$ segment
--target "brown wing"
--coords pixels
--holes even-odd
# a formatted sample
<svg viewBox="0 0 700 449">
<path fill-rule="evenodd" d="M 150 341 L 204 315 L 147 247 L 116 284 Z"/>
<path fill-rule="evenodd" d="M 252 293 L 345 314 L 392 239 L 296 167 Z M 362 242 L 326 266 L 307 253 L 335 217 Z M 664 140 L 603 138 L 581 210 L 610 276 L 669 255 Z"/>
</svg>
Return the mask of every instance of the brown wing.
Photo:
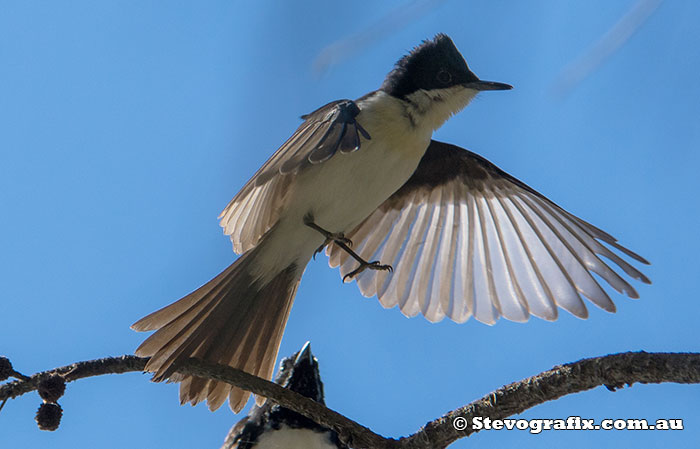
<svg viewBox="0 0 700 449">
<path fill-rule="evenodd" d="M 360 290 L 367 297 L 377 295 L 382 305 L 387 308 L 398 306 L 407 317 L 421 313 L 431 321 L 438 321 L 446 316 L 460 323 L 472 316 L 485 323 L 493 323 L 501 316 L 514 321 L 526 321 L 531 314 L 549 320 L 558 318 L 557 305 L 584 319 L 588 313 L 581 295 L 607 311 L 615 311 L 615 306 L 592 273 L 596 274 L 618 291 L 634 298 L 639 297 L 634 288 L 614 270 L 619 269 L 631 277 L 649 283 L 649 279 L 614 252 L 607 245 L 642 263 L 649 262 L 618 244 L 612 236 L 567 212 L 545 197 L 481 157 L 457 146 L 432 141 L 414 174 L 405 184 L 347 236 L 353 241 L 356 252 L 366 259 L 393 265 L 394 273 L 364 270 L 356 279 Z M 327 250 L 331 267 L 340 266 L 341 277 L 356 267 L 356 262 L 337 247 L 331 244 Z"/>
<path fill-rule="evenodd" d="M 326 105 L 308 115 L 302 117 L 305 121 L 256 173 L 230 202 L 218 217 L 225 234 L 230 236 L 235 253 L 242 253 L 256 246 L 260 239 L 274 224 L 278 218 L 291 182 L 297 172 L 308 165 L 321 163 L 329 159 L 338 152 L 346 153 L 358 150 L 361 145 L 360 135 L 365 139 L 370 139 L 369 135 L 355 119 L 360 112 L 356 103 L 350 100 L 339 100 Z"/>
</svg>

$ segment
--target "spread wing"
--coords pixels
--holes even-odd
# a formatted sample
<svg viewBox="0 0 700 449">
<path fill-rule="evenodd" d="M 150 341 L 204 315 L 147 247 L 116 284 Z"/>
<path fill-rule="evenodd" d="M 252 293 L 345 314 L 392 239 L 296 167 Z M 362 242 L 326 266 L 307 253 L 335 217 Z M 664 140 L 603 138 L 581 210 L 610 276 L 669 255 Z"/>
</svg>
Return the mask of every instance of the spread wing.
<svg viewBox="0 0 700 449">
<path fill-rule="evenodd" d="M 277 221 L 291 182 L 298 171 L 309 165 L 322 163 L 338 152 L 345 153 L 356 151 L 362 146 L 360 136 L 369 141 L 370 136 L 355 119 L 360 112 L 356 103 L 350 100 L 340 100 L 328 104 L 309 114 L 301 117 L 305 120 L 295 132 L 252 177 L 219 215 L 220 223 L 226 235 L 230 235 L 234 251 L 240 254 L 256 246 L 260 239 Z"/>
<path fill-rule="evenodd" d="M 368 261 L 376 260 L 393 265 L 394 272 L 365 270 L 356 279 L 362 294 L 368 297 L 376 295 L 385 308 L 398 306 L 405 315 L 414 316 L 421 312 L 429 321 L 438 321 L 446 316 L 460 323 L 473 316 L 480 321 L 491 324 L 501 316 L 514 321 L 526 321 L 531 314 L 549 320 L 557 319 L 557 305 L 583 319 L 589 315 L 581 295 L 607 311 L 615 312 L 615 306 L 592 273 L 596 274 L 619 292 L 637 299 L 638 293 L 617 271 L 650 284 L 649 279 L 610 249 L 616 250 L 642 263 L 649 264 L 645 259 L 618 244 L 612 236 L 567 212 L 545 197 L 476 154 L 452 145 L 432 141 L 415 172 L 407 182 L 349 234 L 356 252 Z M 356 268 L 356 262 L 335 245 L 329 245 L 327 252 L 331 267 L 340 266 L 341 277 Z"/>
</svg>

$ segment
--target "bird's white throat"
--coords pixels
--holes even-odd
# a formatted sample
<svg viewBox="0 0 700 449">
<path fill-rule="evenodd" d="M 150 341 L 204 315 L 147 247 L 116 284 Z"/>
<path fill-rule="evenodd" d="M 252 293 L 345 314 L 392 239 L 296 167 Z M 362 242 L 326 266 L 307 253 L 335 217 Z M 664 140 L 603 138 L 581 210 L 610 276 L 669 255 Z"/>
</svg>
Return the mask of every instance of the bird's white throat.
<svg viewBox="0 0 700 449">
<path fill-rule="evenodd" d="M 477 90 L 466 88 L 462 86 L 454 86 L 449 88 L 441 89 L 425 90 L 421 89 L 407 96 L 406 101 L 406 110 L 414 126 L 428 126 L 432 130 L 436 130 L 442 126 L 450 117 L 460 111 L 468 105 L 478 92 Z"/>
</svg>

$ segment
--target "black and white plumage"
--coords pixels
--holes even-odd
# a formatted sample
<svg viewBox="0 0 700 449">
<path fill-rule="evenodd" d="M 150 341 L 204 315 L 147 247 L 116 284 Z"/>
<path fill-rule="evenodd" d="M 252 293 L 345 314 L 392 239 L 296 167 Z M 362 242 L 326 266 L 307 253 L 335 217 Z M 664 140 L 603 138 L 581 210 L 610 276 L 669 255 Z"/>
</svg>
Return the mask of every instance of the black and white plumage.
<svg viewBox="0 0 700 449">
<path fill-rule="evenodd" d="M 304 122 L 241 189 L 220 215 L 220 223 L 240 257 L 215 278 L 180 300 L 139 320 L 131 328 L 140 331 L 156 331 L 135 351 L 138 355 L 151 357 L 145 369 L 154 373 L 154 380 L 180 381 L 180 401 L 194 404 L 206 400 L 212 411 L 227 401 L 235 412 L 242 410 L 250 394 L 222 382 L 178 375 L 177 365 L 191 357 L 228 365 L 269 380 L 293 300 L 305 267 L 318 248 L 345 235 L 354 241 L 359 254 L 394 266 L 394 272 L 363 271 L 357 280 L 364 295 L 378 294 L 384 307 L 399 306 L 409 317 L 421 312 L 432 322 L 447 316 L 461 322 L 472 316 L 491 324 L 499 316 L 524 321 L 530 313 L 549 319 L 556 319 L 558 305 L 581 317 L 586 314 L 579 292 L 609 311 L 615 307 L 588 271 L 596 272 L 617 289 L 635 297 L 634 289 L 594 254 L 602 254 L 632 277 L 647 281 L 638 271 L 606 249 L 599 240 L 644 261 L 615 243 L 612 237 L 571 215 L 475 155 L 432 141 L 432 133 L 482 91 L 511 89 L 507 84 L 482 81 L 472 72 L 450 38 L 442 34 L 422 44 L 398 61 L 379 89 L 357 99 L 334 101 L 303 117 Z M 341 274 L 352 270 L 354 261 L 330 248 L 331 265 L 341 265 Z"/>
<path fill-rule="evenodd" d="M 221 449 L 345 449 L 348 447 L 340 442 L 337 433 L 320 425 L 296 412 L 278 405 L 267 402 L 261 406 L 255 406 L 246 417 L 239 421 L 229 432 Z M 320 376 L 318 361 L 311 351 L 308 341 L 301 350 L 292 356 L 282 360 L 276 382 L 282 386 L 312 399 L 325 405 L 323 386 Z"/>
<path fill-rule="evenodd" d="M 194 404 L 206 400 L 211 410 L 220 407 L 227 400 L 234 411 L 242 410 L 250 394 L 224 383 L 178 375 L 176 371 L 178 364 L 191 357 L 229 365 L 262 377 L 270 378 L 288 315 L 305 266 L 326 238 L 307 224 L 307 216 L 318 226 L 335 234 L 351 231 L 409 179 L 427 148 L 433 131 L 466 105 L 482 90 L 510 89 L 508 85 L 478 80 L 448 36 L 439 35 L 417 47 L 397 63 L 380 88 L 354 101 L 344 100 L 330 103 L 305 116 L 305 121 L 237 194 L 221 215 L 221 225 L 241 257 L 215 278 L 182 299 L 139 320 L 131 328 L 140 331 L 156 330 L 135 352 L 142 356 L 151 356 L 145 369 L 155 373 L 154 380 L 180 381 L 180 400 Z"/>
<path fill-rule="evenodd" d="M 549 320 L 556 320 L 559 306 L 582 319 L 589 315 L 581 295 L 608 312 L 615 312 L 615 305 L 591 273 L 595 273 L 618 291 L 632 298 L 638 298 L 636 290 L 612 268 L 621 270 L 630 277 L 649 283 L 649 279 L 608 247 L 615 249 L 641 263 L 648 263 L 645 259 L 620 245 L 609 234 L 565 211 L 547 198 L 478 155 L 456 146 L 433 140 L 412 177 L 357 227 L 345 235 L 354 242 L 354 249 L 362 258 L 393 264 L 394 272 L 365 271 L 358 275 L 357 283 L 364 297 L 377 296 L 385 308 L 398 307 L 407 316 L 422 314 L 433 323 L 446 317 L 464 323 L 470 316 L 491 325 L 501 316 L 512 321 L 525 321 L 532 315 Z M 354 268 L 355 261 L 333 244 L 326 249 L 331 267 L 339 266 L 342 277 Z M 607 264 L 600 255 L 612 262 Z"/>
</svg>

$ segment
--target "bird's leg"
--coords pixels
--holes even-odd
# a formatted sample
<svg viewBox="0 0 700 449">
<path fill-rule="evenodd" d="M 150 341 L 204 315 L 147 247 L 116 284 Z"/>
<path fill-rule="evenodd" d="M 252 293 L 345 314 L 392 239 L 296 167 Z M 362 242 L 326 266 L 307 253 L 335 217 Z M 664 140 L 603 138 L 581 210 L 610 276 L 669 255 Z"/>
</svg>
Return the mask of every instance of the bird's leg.
<svg viewBox="0 0 700 449">
<path fill-rule="evenodd" d="M 350 248 L 352 242 L 345 237 L 343 233 L 332 233 L 322 228 L 314 223 L 312 214 L 307 214 L 304 218 L 304 224 L 322 234 L 326 239 L 322 245 L 315 251 L 314 256 L 318 253 L 322 251 L 325 246 L 332 242 L 337 245 L 357 261 L 360 265 L 359 267 L 343 277 L 343 282 L 354 277 L 367 269 L 376 270 L 385 270 L 393 272 L 393 266 L 380 264 L 380 261 L 374 261 L 368 262 L 361 257 Z"/>
<path fill-rule="evenodd" d="M 320 253 L 326 246 L 332 242 L 343 246 L 340 248 L 348 248 L 349 252 L 349 246 L 352 246 L 352 241 L 346 238 L 342 232 L 334 233 L 328 231 L 317 225 L 313 220 L 313 217 L 310 213 L 304 216 L 304 224 L 320 233 L 325 237 L 325 241 L 315 251 L 313 256 L 315 260 L 316 254 Z"/>
</svg>

